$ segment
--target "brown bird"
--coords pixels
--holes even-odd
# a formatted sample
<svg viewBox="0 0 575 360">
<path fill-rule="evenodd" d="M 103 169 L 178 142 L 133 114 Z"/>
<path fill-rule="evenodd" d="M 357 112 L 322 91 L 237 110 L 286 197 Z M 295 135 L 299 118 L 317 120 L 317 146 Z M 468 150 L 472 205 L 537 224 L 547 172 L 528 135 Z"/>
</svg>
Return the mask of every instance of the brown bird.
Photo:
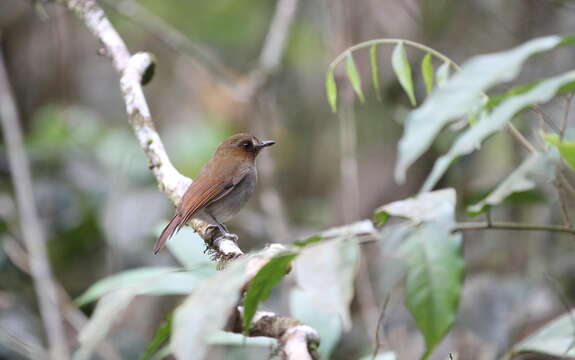
<svg viewBox="0 0 575 360">
<path fill-rule="evenodd" d="M 196 178 L 188 188 L 178 206 L 175 215 L 164 229 L 156 242 L 154 249 L 155 255 L 159 252 L 170 237 L 193 218 L 204 220 L 212 226 L 217 227 L 224 236 L 237 240 L 237 236 L 230 234 L 223 223 L 235 215 L 245 204 L 254 191 L 257 179 L 257 171 L 255 165 L 255 158 L 263 148 L 273 145 L 275 141 L 261 141 L 251 134 L 239 133 L 228 138 L 219 145 L 211 159 L 203 167 Z"/>
</svg>

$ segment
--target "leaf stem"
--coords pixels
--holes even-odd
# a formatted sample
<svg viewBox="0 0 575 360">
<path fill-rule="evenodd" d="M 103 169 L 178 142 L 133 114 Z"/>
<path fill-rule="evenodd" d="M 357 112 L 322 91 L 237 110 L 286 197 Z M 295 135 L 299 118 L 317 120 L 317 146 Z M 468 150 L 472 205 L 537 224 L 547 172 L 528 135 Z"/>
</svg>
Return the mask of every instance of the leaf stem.
<svg viewBox="0 0 575 360">
<path fill-rule="evenodd" d="M 575 229 L 560 225 L 547 225 L 506 222 L 493 222 L 490 224 L 486 222 L 465 222 L 463 223 L 459 223 L 453 228 L 453 232 L 473 230 L 486 230 L 486 229 L 503 230 L 536 231 L 545 231 L 569 233 L 575 236 Z"/>
</svg>

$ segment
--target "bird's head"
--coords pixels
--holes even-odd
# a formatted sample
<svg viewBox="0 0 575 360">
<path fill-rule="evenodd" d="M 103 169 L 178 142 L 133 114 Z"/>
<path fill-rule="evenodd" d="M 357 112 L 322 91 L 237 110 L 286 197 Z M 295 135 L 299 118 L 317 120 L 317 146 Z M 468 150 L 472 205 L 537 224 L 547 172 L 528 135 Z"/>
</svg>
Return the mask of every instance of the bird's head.
<svg viewBox="0 0 575 360">
<path fill-rule="evenodd" d="M 244 133 L 238 133 L 226 139 L 221 143 L 216 151 L 217 154 L 224 155 L 235 156 L 244 158 L 255 159 L 255 158 L 263 148 L 276 144 L 275 141 L 262 141 L 250 134 Z"/>
</svg>

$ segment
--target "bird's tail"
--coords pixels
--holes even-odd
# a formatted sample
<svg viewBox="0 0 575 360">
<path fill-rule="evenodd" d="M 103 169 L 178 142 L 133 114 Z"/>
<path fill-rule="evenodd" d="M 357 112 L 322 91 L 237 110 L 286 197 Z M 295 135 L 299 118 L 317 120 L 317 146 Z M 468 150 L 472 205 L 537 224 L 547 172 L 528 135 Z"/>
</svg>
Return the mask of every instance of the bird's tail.
<svg viewBox="0 0 575 360">
<path fill-rule="evenodd" d="M 162 249 L 166 242 L 179 228 L 180 222 L 182 221 L 182 217 L 177 213 L 170 221 L 163 230 L 160 236 L 157 240 L 155 244 L 153 252 L 156 254 Z"/>
</svg>

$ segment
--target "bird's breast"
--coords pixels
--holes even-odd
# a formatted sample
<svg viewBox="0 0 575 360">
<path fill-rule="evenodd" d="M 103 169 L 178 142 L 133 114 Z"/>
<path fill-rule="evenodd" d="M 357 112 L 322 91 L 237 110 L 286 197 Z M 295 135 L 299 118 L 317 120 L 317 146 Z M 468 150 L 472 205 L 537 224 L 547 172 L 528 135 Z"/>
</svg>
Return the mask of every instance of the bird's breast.
<svg viewBox="0 0 575 360">
<path fill-rule="evenodd" d="M 225 222 L 238 213 L 246 203 L 254 192 L 257 181 L 257 172 L 254 167 L 253 171 L 251 171 L 237 184 L 234 187 L 226 196 L 212 203 L 206 207 L 206 210 L 220 222 Z"/>
</svg>

